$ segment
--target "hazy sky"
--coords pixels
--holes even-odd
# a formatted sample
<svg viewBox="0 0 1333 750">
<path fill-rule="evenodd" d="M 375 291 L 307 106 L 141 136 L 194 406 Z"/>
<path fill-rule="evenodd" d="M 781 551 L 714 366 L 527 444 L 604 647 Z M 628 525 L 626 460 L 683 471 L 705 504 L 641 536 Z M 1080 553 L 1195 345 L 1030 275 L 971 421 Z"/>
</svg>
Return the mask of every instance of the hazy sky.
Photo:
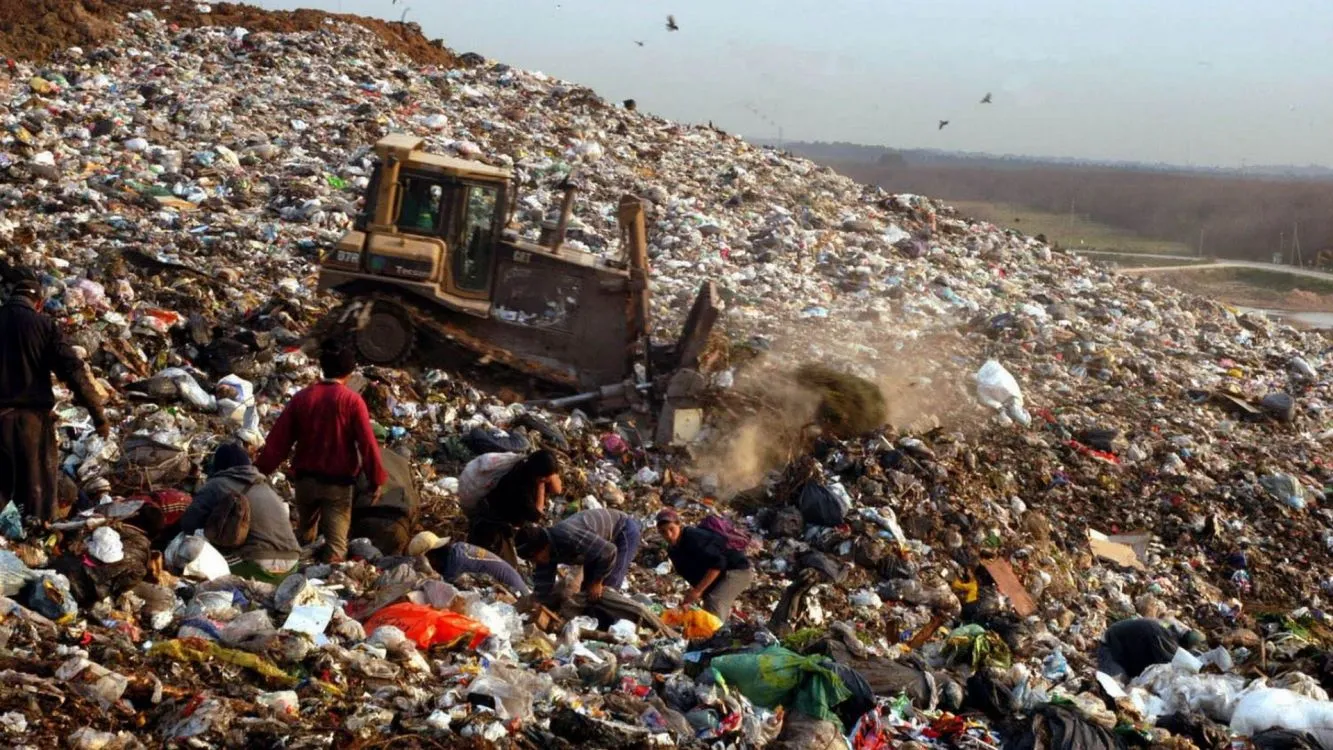
<svg viewBox="0 0 1333 750">
<path fill-rule="evenodd" d="M 838 140 L 903 147 L 1213 165 L 1333 163 L 1333 3 L 1324 0 L 693 0 L 396 0 L 261 0 L 267 8 L 318 7 L 398 19 L 402 12 L 451 46 L 590 86 L 610 100 L 636 99 L 640 108 L 677 120 L 713 123 L 749 137 L 797 140 Z M 664 27 L 666 14 L 675 14 L 681 31 L 669 34 Z M 940 118 L 952 121 L 942 132 L 936 129 Z M 994 104 L 978 103 L 990 91 Z"/>
</svg>

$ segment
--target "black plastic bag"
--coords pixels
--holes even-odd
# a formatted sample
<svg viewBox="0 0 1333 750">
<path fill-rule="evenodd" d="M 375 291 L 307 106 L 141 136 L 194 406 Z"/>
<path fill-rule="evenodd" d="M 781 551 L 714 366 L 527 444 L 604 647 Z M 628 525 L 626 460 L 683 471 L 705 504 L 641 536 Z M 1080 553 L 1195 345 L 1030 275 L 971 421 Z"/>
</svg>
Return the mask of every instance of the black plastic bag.
<svg viewBox="0 0 1333 750">
<path fill-rule="evenodd" d="M 570 451 L 570 446 L 562 431 L 555 426 L 535 415 L 530 413 L 524 413 L 515 418 L 513 425 L 525 427 L 530 431 L 539 434 L 548 446 L 566 452 Z"/>
<path fill-rule="evenodd" d="M 797 504 L 806 523 L 824 526 L 836 526 L 842 523 L 845 516 L 845 508 L 833 493 L 825 486 L 817 482 L 812 481 L 805 484 L 800 493 Z"/>
<path fill-rule="evenodd" d="M 1307 733 L 1300 733 L 1283 729 L 1268 729 L 1253 736 L 1249 739 L 1256 750 L 1325 750 L 1316 738 Z"/>
<path fill-rule="evenodd" d="M 476 455 L 481 455 L 489 453 L 527 453 L 531 446 L 529 441 L 523 436 L 514 434 L 508 434 L 498 430 L 489 430 L 479 427 L 475 427 L 463 439 L 463 444 Z"/>
<path fill-rule="evenodd" d="M 1086 720 L 1075 710 L 1051 704 L 1046 704 L 1035 709 L 1026 725 L 1001 746 L 1006 750 L 1126 750 L 1123 742 L 1112 733 Z M 971 687 L 969 683 L 969 699 L 971 699 Z"/>
<path fill-rule="evenodd" d="M 864 676 L 850 666 L 830 661 L 829 665 L 842 680 L 853 696 L 834 706 L 834 712 L 838 715 L 844 726 L 850 730 L 864 714 L 874 709 L 876 702 L 874 693 Z"/>
</svg>

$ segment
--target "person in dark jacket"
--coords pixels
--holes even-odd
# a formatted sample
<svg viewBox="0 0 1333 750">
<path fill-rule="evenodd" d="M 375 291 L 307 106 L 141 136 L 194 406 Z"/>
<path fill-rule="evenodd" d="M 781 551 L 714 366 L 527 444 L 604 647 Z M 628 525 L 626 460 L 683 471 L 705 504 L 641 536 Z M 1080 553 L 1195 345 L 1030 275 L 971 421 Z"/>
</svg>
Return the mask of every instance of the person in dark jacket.
<svg viewBox="0 0 1333 750">
<path fill-rule="evenodd" d="M 1182 645 L 1189 642 L 1191 631 L 1174 630 L 1155 619 L 1136 617 L 1117 622 L 1108 627 L 1097 650 L 1098 670 L 1113 677 L 1129 680 L 1137 677 L 1152 665 L 1171 662 Z"/>
<path fill-rule="evenodd" d="M 389 480 L 377 491 L 363 475 L 358 481 L 348 535 L 349 539 L 366 538 L 383 554 L 393 556 L 402 555 L 412 537 L 411 531 L 418 515 L 419 497 L 413 481 L 411 462 L 393 450 L 381 450 L 381 460 Z"/>
<path fill-rule="evenodd" d="M 365 401 L 344 384 L 356 368 L 355 352 L 345 343 L 331 341 L 325 343 L 319 356 L 324 379 L 298 392 L 284 409 L 268 435 L 266 445 L 255 465 L 262 474 L 269 475 L 276 471 L 290 455 L 299 521 L 298 537 L 305 543 L 314 542 L 317 526 L 326 543 L 320 554 L 325 562 L 340 562 L 345 558 L 356 482 L 363 473 L 376 492 L 387 479 Z"/>
<path fill-rule="evenodd" d="M 542 450 L 529 455 L 513 467 L 482 500 L 477 503 L 468 516 L 469 525 L 468 542 L 493 552 L 512 566 L 517 567 L 518 557 L 514 548 L 514 537 L 520 526 L 540 522 L 545 517 L 547 495 L 558 495 L 563 491 L 558 461 L 552 451 Z"/>
<path fill-rule="evenodd" d="M 109 428 L 96 387 L 84 363 L 64 338 L 56 322 L 41 312 L 43 303 L 40 283 L 33 274 L 23 274 L 14 286 L 11 295 L 0 310 L 0 504 L 11 499 L 26 515 L 50 522 L 56 517 L 58 460 L 53 411 L 56 402 L 52 389 L 51 378 L 53 374 L 72 390 L 76 403 L 88 410 L 99 436 L 109 437 Z"/>
<path fill-rule="evenodd" d="M 583 569 L 581 589 L 591 602 L 599 600 L 606 586 L 617 590 L 623 583 L 630 563 L 636 555 L 641 536 L 638 522 L 622 511 L 599 508 L 579 512 L 547 529 L 528 526 L 518 532 L 516 542 L 518 555 L 535 563 L 533 593 L 539 602 L 550 602 L 557 583 L 558 565 L 581 565 Z"/>
<path fill-rule="evenodd" d="M 246 451 L 237 444 L 227 443 L 218 447 L 214 454 L 209 480 L 196 494 L 180 520 L 181 531 L 188 535 L 204 528 L 211 513 L 234 492 L 244 495 L 249 501 L 251 515 L 249 532 L 245 540 L 237 548 L 221 550 L 228 558 L 233 575 L 270 582 L 278 582 L 297 567 L 301 551 L 291 524 L 290 512 L 286 504 L 252 463 Z"/>
<path fill-rule="evenodd" d="M 669 508 L 660 511 L 657 517 L 658 530 L 669 545 L 668 555 L 675 569 L 692 587 L 682 602 L 685 608 L 701 600 L 704 608 L 725 622 L 729 617 L 735 601 L 752 583 L 754 576 L 750 561 L 742 552 L 729 548 L 724 537 L 710 530 L 696 527 L 683 527 L 675 510 Z"/>
</svg>

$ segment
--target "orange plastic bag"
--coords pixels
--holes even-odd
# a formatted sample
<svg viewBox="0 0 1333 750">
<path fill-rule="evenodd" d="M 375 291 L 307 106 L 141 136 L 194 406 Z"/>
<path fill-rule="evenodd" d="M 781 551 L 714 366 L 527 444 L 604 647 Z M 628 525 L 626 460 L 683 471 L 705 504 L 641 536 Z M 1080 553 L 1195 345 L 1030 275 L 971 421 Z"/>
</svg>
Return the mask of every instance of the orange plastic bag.
<svg viewBox="0 0 1333 750">
<path fill-rule="evenodd" d="M 722 621 L 712 613 L 702 609 L 694 609 L 687 611 L 678 609 L 664 611 L 661 618 L 664 624 L 674 628 L 681 628 L 686 638 L 690 640 L 709 638 L 723 625 Z"/>
<path fill-rule="evenodd" d="M 407 637 L 423 649 L 442 644 L 451 648 L 465 643 L 469 649 L 476 649 L 490 635 L 490 631 L 481 623 L 455 612 L 438 610 L 426 606 L 403 601 L 380 610 L 364 623 L 366 633 L 373 633 L 376 628 L 390 624 L 402 630 Z"/>
</svg>

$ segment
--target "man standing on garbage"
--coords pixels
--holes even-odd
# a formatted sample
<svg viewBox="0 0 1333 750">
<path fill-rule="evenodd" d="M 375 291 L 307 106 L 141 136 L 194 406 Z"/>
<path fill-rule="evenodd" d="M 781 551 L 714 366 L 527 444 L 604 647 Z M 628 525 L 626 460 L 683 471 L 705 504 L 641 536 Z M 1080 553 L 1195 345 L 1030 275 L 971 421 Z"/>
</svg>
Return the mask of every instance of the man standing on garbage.
<svg viewBox="0 0 1333 750">
<path fill-rule="evenodd" d="M 285 408 L 270 432 L 256 466 L 262 474 L 271 475 L 290 455 L 299 521 L 298 538 L 304 545 L 313 542 L 317 526 L 327 543 L 320 554 L 326 562 L 340 562 L 345 558 L 354 494 L 358 476 L 364 475 L 375 492 L 386 483 L 387 477 L 364 399 L 344 385 L 356 367 L 354 351 L 340 342 L 328 341 L 321 348 L 320 361 L 323 379 L 299 392 Z"/>
<path fill-rule="evenodd" d="M 214 510 L 235 493 L 246 498 L 250 511 L 249 529 L 244 540 L 235 549 L 220 549 L 227 557 L 233 575 L 277 584 L 297 566 L 301 550 L 292 529 L 288 507 L 253 464 L 245 449 L 234 443 L 225 443 L 217 448 L 213 456 L 209 479 L 195 494 L 192 502 L 180 519 L 181 532 L 191 534 L 200 529 L 205 529 Z"/>
<path fill-rule="evenodd" d="M 0 308 L 0 505 L 10 499 L 26 514 L 48 522 L 56 517 L 58 457 L 53 410 L 56 403 L 50 382 L 53 374 L 70 388 L 76 402 L 88 410 L 97 433 L 105 438 L 110 431 L 97 390 L 85 365 L 64 338 L 56 322 L 42 313 L 42 287 L 34 273 L 26 272 L 19 276 L 6 303 Z"/>
<path fill-rule="evenodd" d="M 605 588 L 619 589 L 624 583 L 630 564 L 636 556 L 641 537 L 639 523 L 622 511 L 599 508 L 579 512 L 545 530 L 531 525 L 520 529 L 516 537 L 517 553 L 534 564 L 534 593 L 539 602 L 549 602 L 556 587 L 558 564 L 583 565 L 582 590 L 591 602 L 600 600 Z"/>
<path fill-rule="evenodd" d="M 676 571 L 692 586 L 682 603 L 683 608 L 702 600 L 704 608 L 725 622 L 729 617 L 735 601 L 752 583 L 754 574 L 749 560 L 742 552 L 728 548 L 724 537 L 714 531 L 697 527 L 683 527 L 675 509 L 667 508 L 657 514 L 657 528 L 669 545 L 668 555 Z"/>
</svg>

